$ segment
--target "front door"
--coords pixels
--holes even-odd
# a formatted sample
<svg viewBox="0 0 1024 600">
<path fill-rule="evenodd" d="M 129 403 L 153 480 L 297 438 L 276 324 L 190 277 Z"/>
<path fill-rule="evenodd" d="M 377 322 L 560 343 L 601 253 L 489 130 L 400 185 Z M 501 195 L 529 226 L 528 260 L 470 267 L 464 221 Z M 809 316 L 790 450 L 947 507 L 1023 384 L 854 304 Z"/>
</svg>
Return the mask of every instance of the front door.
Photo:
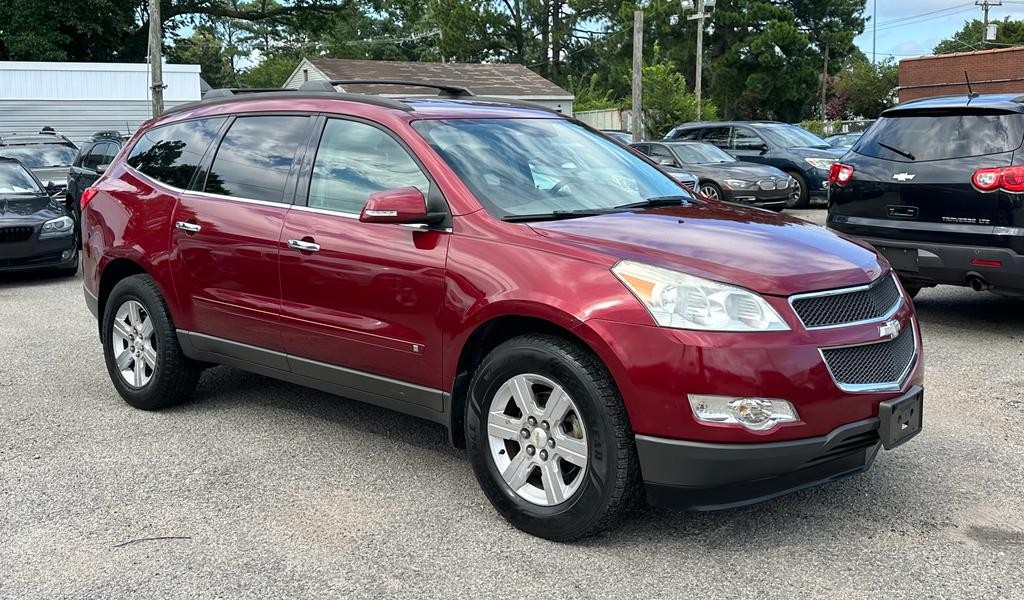
<svg viewBox="0 0 1024 600">
<path fill-rule="evenodd" d="M 172 223 L 172 264 L 177 295 L 191 331 L 198 334 L 192 341 L 199 348 L 286 370 L 280 331 L 280 283 L 278 277 L 278 241 L 293 198 L 300 151 L 306 146 L 314 117 L 304 115 L 239 116 L 230 123 L 208 168 L 201 171 L 193 191 L 182 192 Z"/>
<path fill-rule="evenodd" d="M 361 121 L 327 118 L 308 178 L 305 192 L 289 214 L 280 240 L 283 334 L 292 369 L 298 373 L 374 394 L 394 398 L 440 410 L 441 366 L 442 357 L 440 316 L 444 298 L 444 268 L 450 234 L 439 230 L 422 231 L 402 225 L 361 223 L 357 216 L 371 193 L 410 185 L 438 198 L 434 184 L 404 146 L 391 132 Z"/>
</svg>

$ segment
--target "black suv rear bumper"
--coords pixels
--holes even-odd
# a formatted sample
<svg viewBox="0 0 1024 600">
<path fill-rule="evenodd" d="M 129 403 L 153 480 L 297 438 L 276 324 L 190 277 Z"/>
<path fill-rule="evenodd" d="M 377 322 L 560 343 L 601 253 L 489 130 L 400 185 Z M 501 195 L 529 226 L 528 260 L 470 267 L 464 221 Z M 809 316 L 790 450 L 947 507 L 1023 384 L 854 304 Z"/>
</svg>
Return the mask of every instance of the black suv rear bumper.
<svg viewBox="0 0 1024 600">
<path fill-rule="evenodd" d="M 752 504 L 860 473 L 870 468 L 881 446 L 891 448 L 908 440 L 920 430 L 922 389 L 916 385 L 904 395 L 881 404 L 879 417 L 847 424 L 821 437 L 762 444 L 717 444 L 666 439 L 637 435 L 636 442 L 648 502 L 653 505 L 707 511 L 732 508 Z M 902 419 L 916 419 L 906 437 L 899 438 Z M 914 415 L 904 410 L 913 402 Z"/>
<path fill-rule="evenodd" d="M 871 244 L 886 257 L 903 280 L 927 286 L 936 284 L 969 285 L 972 277 L 979 277 L 994 290 L 1015 293 L 1024 293 L 1024 256 L 1005 248 L 943 244 L 862 237 L 863 240 Z M 994 260 L 1000 266 L 991 266 Z"/>
</svg>

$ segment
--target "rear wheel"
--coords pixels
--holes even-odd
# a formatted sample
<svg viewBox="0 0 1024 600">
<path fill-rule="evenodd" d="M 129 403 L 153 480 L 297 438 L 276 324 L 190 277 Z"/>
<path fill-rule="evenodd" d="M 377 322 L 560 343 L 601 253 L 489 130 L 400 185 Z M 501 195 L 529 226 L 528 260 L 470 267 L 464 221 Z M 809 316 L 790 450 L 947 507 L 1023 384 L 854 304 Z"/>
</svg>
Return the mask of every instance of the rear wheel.
<svg viewBox="0 0 1024 600">
<path fill-rule="evenodd" d="M 629 422 L 617 390 L 605 367 L 588 349 L 563 338 L 547 335 L 525 335 L 506 342 L 489 353 L 475 373 L 469 387 L 466 435 L 468 450 L 477 479 L 493 506 L 517 528 L 537 536 L 558 541 L 576 540 L 609 527 L 631 507 L 639 489 L 639 468 Z"/>
<path fill-rule="evenodd" d="M 201 369 L 182 353 L 169 312 L 156 283 L 147 275 L 133 275 L 117 283 L 106 301 L 103 320 L 103 335 L 104 357 L 112 383 L 124 400 L 133 407 L 145 410 L 153 410 L 183 402 L 191 396 L 197 384 Z"/>
<path fill-rule="evenodd" d="M 788 173 L 794 180 L 793 188 L 789 197 L 786 203 L 786 208 L 806 208 L 809 204 L 809 192 L 805 178 L 799 172 L 793 171 L 789 171 Z"/>
</svg>

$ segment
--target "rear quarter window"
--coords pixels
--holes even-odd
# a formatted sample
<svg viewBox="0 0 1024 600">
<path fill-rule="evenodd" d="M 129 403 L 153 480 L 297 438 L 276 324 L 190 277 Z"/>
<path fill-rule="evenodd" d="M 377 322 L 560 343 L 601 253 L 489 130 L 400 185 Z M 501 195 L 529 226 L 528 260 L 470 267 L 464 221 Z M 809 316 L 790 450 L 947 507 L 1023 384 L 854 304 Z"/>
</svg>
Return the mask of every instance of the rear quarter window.
<svg viewBox="0 0 1024 600">
<path fill-rule="evenodd" d="M 128 164 L 139 171 L 156 180 L 179 189 L 187 189 L 201 161 L 226 119 L 216 118 L 185 121 L 154 128 L 144 133 L 132 149 L 127 159 Z"/>
<path fill-rule="evenodd" d="M 913 156 L 914 162 L 960 158 L 1010 152 L 1020 147 L 1024 136 L 1024 114 L 978 110 L 969 112 L 962 111 L 920 112 L 883 116 L 865 133 L 852 150 L 859 154 L 888 160 L 907 161 L 912 159 L 893 150 L 897 149 Z"/>
</svg>

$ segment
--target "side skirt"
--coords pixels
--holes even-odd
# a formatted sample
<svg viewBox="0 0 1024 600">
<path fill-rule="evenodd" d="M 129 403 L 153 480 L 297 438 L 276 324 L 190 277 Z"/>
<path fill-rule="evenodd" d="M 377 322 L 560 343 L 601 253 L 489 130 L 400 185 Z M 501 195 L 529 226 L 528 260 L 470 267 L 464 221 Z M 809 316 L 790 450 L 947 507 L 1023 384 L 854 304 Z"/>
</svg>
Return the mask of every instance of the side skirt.
<svg viewBox="0 0 1024 600">
<path fill-rule="evenodd" d="M 443 391 L 315 361 L 224 339 L 179 329 L 176 333 L 184 355 L 195 360 L 229 366 L 378 406 L 441 424 L 451 429 L 451 395 Z"/>
</svg>

